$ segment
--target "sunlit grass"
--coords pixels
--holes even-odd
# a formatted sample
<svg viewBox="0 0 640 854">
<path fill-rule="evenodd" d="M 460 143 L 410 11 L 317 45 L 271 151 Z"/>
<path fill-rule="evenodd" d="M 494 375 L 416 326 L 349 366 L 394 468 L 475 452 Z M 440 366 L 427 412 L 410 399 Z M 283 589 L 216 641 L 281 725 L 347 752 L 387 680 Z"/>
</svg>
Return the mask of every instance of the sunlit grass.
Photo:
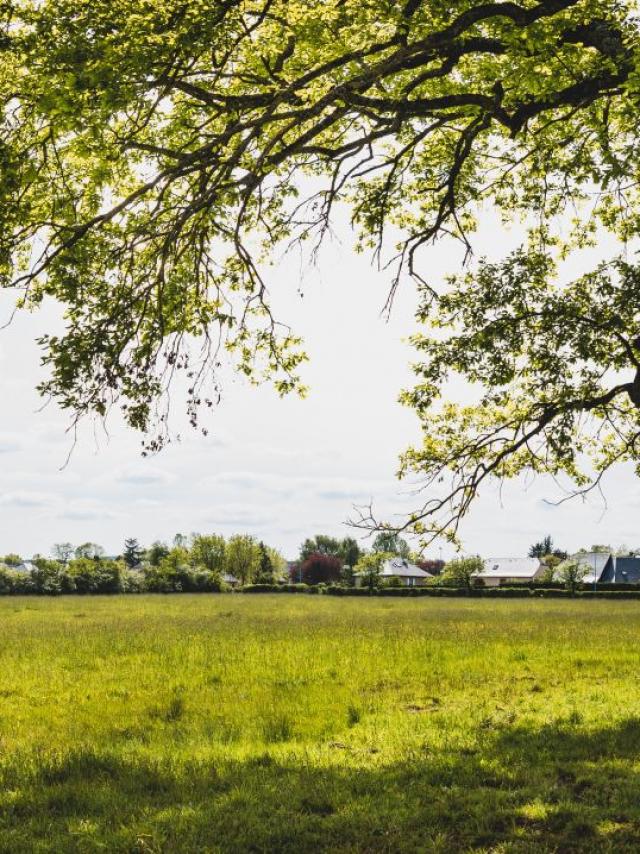
<svg viewBox="0 0 640 854">
<path fill-rule="evenodd" d="M 0 851 L 525 851 L 636 851 L 640 846 L 640 630 L 640 606 L 632 602 L 341 599 L 301 596 L 179 595 L 136 598 L 0 599 Z"/>
</svg>

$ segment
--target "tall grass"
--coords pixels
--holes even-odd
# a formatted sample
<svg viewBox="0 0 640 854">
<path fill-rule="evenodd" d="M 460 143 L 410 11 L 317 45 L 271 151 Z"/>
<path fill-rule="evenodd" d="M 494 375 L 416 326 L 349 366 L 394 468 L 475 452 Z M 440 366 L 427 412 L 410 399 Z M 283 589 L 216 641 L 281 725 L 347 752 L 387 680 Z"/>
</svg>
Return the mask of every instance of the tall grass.
<svg viewBox="0 0 640 854">
<path fill-rule="evenodd" d="M 292 851 L 637 851 L 640 847 L 640 719 L 639 664 L 640 606 L 633 602 L 409 600 L 184 595 L 176 598 L 0 599 L 0 851 Z"/>
</svg>

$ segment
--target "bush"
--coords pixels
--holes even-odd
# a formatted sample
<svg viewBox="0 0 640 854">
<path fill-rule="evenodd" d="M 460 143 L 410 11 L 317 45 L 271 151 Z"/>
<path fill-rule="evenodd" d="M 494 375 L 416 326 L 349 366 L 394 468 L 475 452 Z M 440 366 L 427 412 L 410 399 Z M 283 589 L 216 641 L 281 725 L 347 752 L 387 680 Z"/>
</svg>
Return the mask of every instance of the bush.
<svg viewBox="0 0 640 854">
<path fill-rule="evenodd" d="M 302 582 L 297 584 L 249 584 L 241 588 L 241 593 L 305 593 L 312 592 L 312 588 Z"/>
<path fill-rule="evenodd" d="M 68 578 L 73 589 L 62 592 L 76 592 L 80 594 L 112 594 L 125 592 L 126 587 L 125 580 L 126 569 L 124 564 L 118 561 L 110 561 L 96 560 L 89 558 L 79 558 L 70 562 L 63 572 Z"/>
</svg>

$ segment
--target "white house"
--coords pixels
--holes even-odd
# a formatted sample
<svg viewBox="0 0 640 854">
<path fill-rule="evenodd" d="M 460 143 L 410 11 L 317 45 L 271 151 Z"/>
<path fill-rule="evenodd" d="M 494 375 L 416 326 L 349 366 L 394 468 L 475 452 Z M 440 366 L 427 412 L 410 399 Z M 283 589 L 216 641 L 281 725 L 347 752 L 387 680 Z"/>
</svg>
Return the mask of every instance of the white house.
<svg viewBox="0 0 640 854">
<path fill-rule="evenodd" d="M 538 558 L 514 558 L 491 558 L 484 560 L 484 567 L 482 572 L 476 574 L 476 578 L 482 581 L 485 586 L 497 586 L 514 582 L 528 582 L 536 580 L 543 574 L 546 568 Z"/>
<path fill-rule="evenodd" d="M 418 586 L 423 586 L 429 578 L 433 578 L 432 574 L 411 563 L 403 557 L 394 557 L 384 562 L 378 576 L 379 579 L 387 581 L 393 578 L 398 579 L 401 585 L 409 587 Z M 362 577 L 357 572 L 355 575 L 355 582 L 356 586 L 362 586 Z"/>
</svg>

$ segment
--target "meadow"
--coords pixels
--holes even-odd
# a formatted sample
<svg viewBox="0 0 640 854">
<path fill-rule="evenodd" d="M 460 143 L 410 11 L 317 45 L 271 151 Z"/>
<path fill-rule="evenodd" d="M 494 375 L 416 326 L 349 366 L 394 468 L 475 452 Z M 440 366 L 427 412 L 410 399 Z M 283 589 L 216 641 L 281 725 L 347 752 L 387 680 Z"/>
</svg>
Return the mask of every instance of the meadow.
<svg viewBox="0 0 640 854">
<path fill-rule="evenodd" d="M 637 851 L 640 847 L 640 605 L 634 602 L 431 599 L 406 600 L 234 594 L 112 597 L 6 598 L 0 600 L 0 852 L 439 852 Z"/>
</svg>

